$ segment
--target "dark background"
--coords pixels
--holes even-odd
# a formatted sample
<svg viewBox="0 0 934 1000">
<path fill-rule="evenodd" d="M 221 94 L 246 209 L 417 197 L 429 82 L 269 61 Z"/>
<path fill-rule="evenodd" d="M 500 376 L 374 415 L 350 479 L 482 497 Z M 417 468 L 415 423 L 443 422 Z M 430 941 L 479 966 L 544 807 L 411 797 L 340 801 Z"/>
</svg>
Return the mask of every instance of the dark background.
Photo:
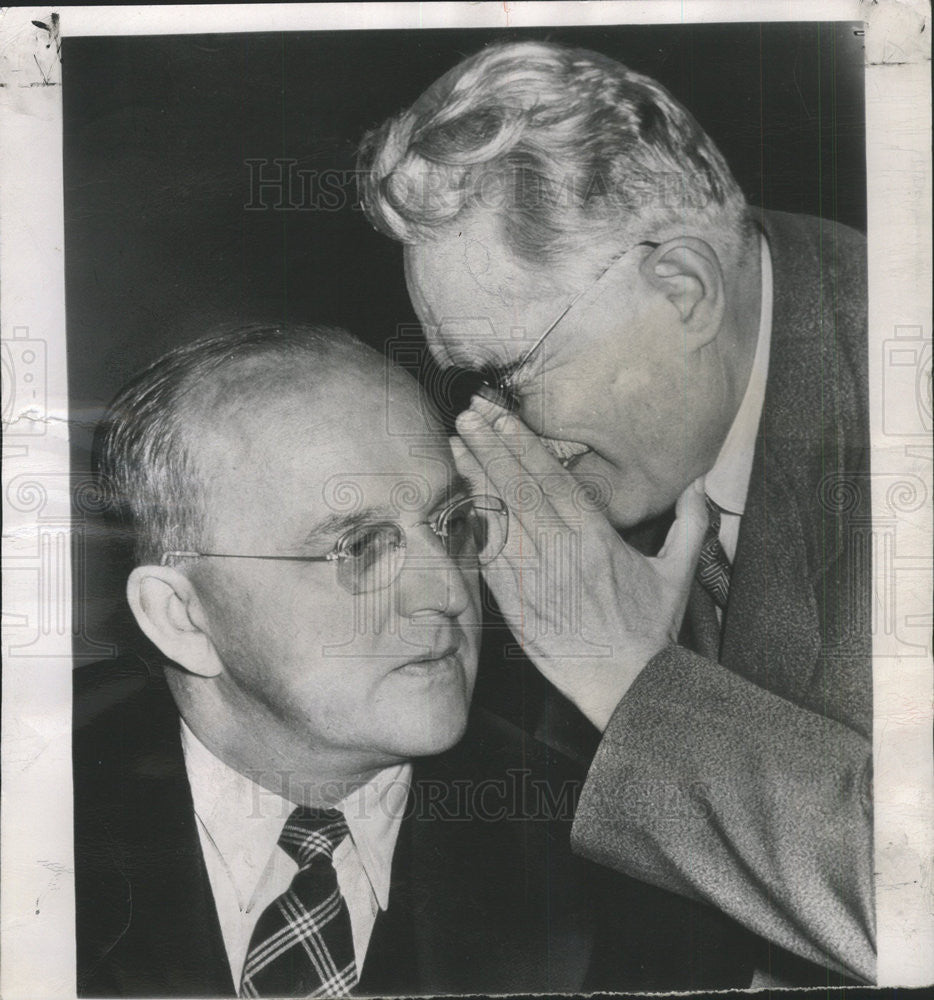
<svg viewBox="0 0 934 1000">
<path fill-rule="evenodd" d="M 722 149 L 749 201 L 764 208 L 821 215 L 865 230 L 865 145 L 861 25 L 841 24 L 693 25 L 573 29 L 382 31 L 64 39 L 63 49 L 66 293 L 73 474 L 86 480 L 93 427 L 109 400 L 128 377 L 168 348 L 200 333 L 214 320 L 241 317 L 290 318 L 343 325 L 378 347 L 399 330 L 417 328 L 403 282 L 400 247 L 373 231 L 356 205 L 351 177 L 360 135 L 409 103 L 459 59 L 495 39 L 547 39 L 599 50 L 659 80 L 688 108 Z M 76 661 L 85 662 L 141 645 L 122 598 L 128 558 L 124 547 L 87 507 L 78 503 L 74 515 L 86 525 L 75 554 Z M 333 171 L 317 199 L 293 192 L 298 209 L 275 209 L 275 195 L 265 192 L 266 209 L 246 209 L 253 196 L 248 159 L 294 158 L 299 170 Z M 492 680 L 482 672 L 481 693 L 496 690 L 515 706 L 522 706 L 537 682 L 528 665 L 519 660 Z M 501 650 L 507 633 L 494 631 L 488 635 L 487 657 Z"/>
</svg>

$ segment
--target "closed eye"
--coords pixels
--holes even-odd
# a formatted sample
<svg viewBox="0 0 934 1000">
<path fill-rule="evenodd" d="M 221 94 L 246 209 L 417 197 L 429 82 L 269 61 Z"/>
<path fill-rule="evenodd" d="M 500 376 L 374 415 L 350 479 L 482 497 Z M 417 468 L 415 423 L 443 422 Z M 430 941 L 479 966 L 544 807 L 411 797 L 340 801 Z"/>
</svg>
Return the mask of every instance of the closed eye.
<svg viewBox="0 0 934 1000">
<path fill-rule="evenodd" d="M 514 389 L 517 384 L 521 384 L 518 378 L 519 373 L 525 366 L 525 359 L 521 362 L 517 362 L 505 367 L 501 371 L 499 385 L 507 389 Z"/>
<path fill-rule="evenodd" d="M 478 373 L 486 385 L 499 387 L 509 375 L 514 367 L 513 365 L 500 366 L 498 365 L 487 364 L 482 366 L 478 369 Z"/>
</svg>

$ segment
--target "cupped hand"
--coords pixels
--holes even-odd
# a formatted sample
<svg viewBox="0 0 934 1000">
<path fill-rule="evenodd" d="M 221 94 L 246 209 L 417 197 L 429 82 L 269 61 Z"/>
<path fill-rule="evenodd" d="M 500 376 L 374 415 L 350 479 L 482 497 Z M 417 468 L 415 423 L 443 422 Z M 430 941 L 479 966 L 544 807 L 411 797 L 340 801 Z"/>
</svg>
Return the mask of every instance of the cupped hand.
<svg viewBox="0 0 934 1000">
<path fill-rule="evenodd" d="M 477 492 L 496 492 L 509 506 L 509 537 L 503 552 L 484 568 L 484 577 L 511 629 L 534 665 L 602 731 L 637 675 L 655 655 L 676 639 L 686 606 L 694 570 L 707 525 L 703 480 L 693 482 L 678 500 L 675 519 L 658 556 L 645 557 L 624 542 L 602 512 L 607 505 L 601 482 L 575 478 L 551 455 L 519 418 L 476 397 L 470 408 L 459 416 L 451 444 L 458 470 L 472 482 Z"/>
</svg>

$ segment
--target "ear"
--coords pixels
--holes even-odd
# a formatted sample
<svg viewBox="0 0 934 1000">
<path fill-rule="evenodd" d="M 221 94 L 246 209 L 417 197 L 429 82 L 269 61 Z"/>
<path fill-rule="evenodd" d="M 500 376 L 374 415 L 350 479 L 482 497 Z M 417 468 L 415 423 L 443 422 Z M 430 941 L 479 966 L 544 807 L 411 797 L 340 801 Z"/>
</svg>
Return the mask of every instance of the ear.
<svg viewBox="0 0 934 1000">
<path fill-rule="evenodd" d="M 223 664 L 207 631 L 206 618 L 191 581 L 174 567 L 146 565 L 134 568 L 127 581 L 127 598 L 137 622 L 144 633 L 166 656 L 194 674 L 204 677 L 215 677 L 224 671 Z"/>
<path fill-rule="evenodd" d="M 641 276 L 676 309 L 689 340 L 696 347 L 702 346 L 715 338 L 721 327 L 726 307 L 725 280 L 719 259 L 714 249 L 704 240 L 688 236 L 680 236 L 661 244 L 645 258 L 641 267 Z"/>
</svg>

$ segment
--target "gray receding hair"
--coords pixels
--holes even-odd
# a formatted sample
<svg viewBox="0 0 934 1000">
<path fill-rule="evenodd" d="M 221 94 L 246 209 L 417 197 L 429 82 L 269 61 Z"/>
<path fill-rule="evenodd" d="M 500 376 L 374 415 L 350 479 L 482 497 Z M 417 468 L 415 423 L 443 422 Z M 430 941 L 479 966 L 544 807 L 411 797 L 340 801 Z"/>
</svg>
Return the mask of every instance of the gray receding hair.
<svg viewBox="0 0 934 1000">
<path fill-rule="evenodd" d="M 385 234 L 404 243 L 421 243 L 453 225 L 461 214 L 493 210 L 498 215 L 507 246 L 527 265 L 563 265 L 584 251 L 614 255 L 629 241 L 650 237 L 674 226 L 708 235 L 713 227 L 720 239 L 720 251 L 734 258 L 750 236 L 745 199 L 720 152 L 694 119 L 660 84 L 601 54 L 548 42 L 495 43 L 460 63 L 430 86 L 411 107 L 364 136 L 358 158 L 358 180 L 363 207 L 371 223 Z"/>
<path fill-rule="evenodd" d="M 134 533 L 136 564 L 157 563 L 164 551 L 198 550 L 207 529 L 204 488 L 205 472 L 200 468 L 196 445 L 198 433 L 213 416 L 222 421 L 225 403 L 237 403 L 295 380 L 324 376 L 333 370 L 337 359 L 356 359 L 375 352 L 344 330 L 322 326 L 257 324 L 220 327 L 211 334 L 170 350 L 131 380 L 114 399 L 98 427 L 95 442 L 96 470 L 109 501 L 109 507 Z M 301 369 L 296 365 L 298 360 L 313 362 Z"/>
</svg>

